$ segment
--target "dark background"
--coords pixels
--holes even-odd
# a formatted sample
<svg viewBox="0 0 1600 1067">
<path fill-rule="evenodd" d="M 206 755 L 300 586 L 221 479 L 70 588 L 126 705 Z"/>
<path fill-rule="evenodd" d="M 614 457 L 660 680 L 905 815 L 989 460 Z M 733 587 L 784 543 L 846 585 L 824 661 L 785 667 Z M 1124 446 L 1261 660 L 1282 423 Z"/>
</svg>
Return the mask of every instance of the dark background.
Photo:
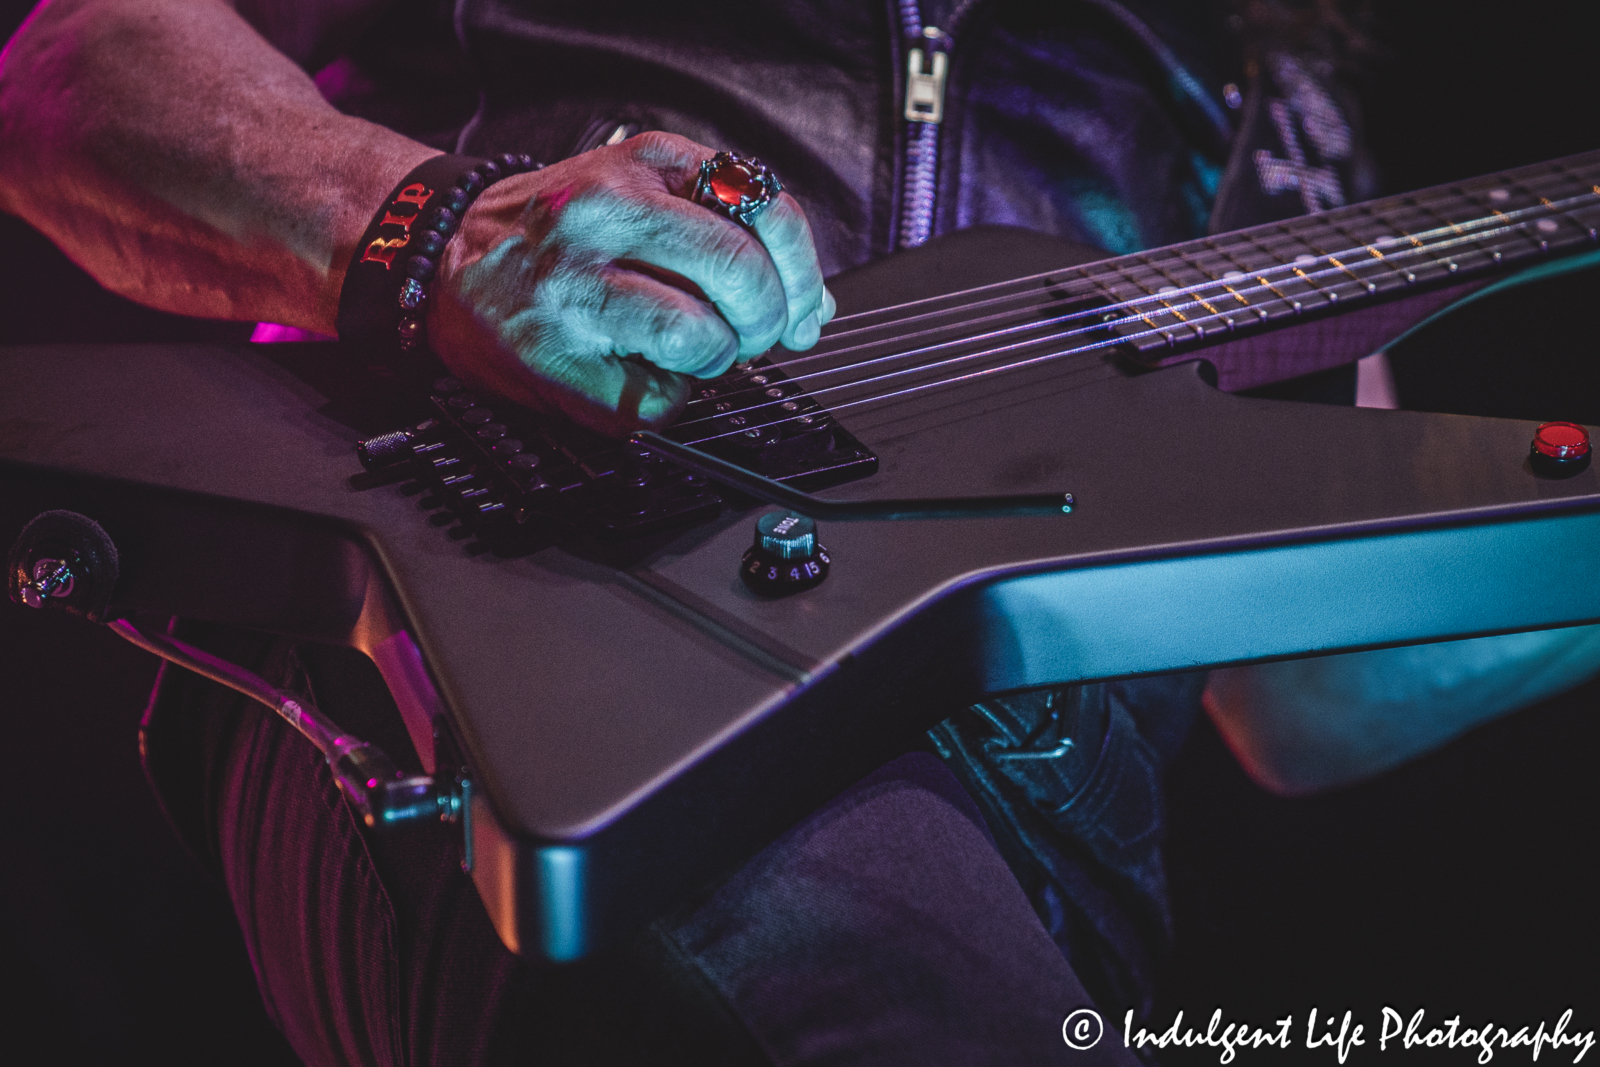
<svg viewBox="0 0 1600 1067">
<path fill-rule="evenodd" d="M 1595 833 L 1600 794 L 1592 768 L 1600 743 L 1600 685 L 1595 684 L 1477 731 L 1441 751 L 1366 785 L 1303 801 L 1274 798 L 1249 783 L 1207 724 L 1196 730 L 1172 774 L 1170 863 L 1179 943 L 1155 1022 L 1163 1027 L 1180 1008 L 1199 1023 L 1214 1009 L 1261 1026 L 1292 1013 L 1301 1044 L 1308 1009 L 1353 1013 L 1374 1032 L 1384 1005 L 1464 1022 L 1552 1023 L 1570 1005 L 1579 1031 L 1600 1027 Z M 10 807 L 0 833 L 0 963 L 10 992 L 0 999 L 0 1062 L 61 1064 L 292 1063 L 255 999 L 249 966 L 224 898 L 169 834 L 138 770 L 135 730 L 155 662 L 103 630 L 0 603 L 0 717 L 7 741 Z M 1458 4 L 1397 0 L 1384 6 L 1376 37 L 1386 51 L 1363 80 L 1368 132 L 1392 192 L 1599 147 L 1593 52 L 1600 35 L 1600 5 L 1534 0 L 1471 12 Z M 1600 278 L 1580 277 L 1483 305 L 1394 356 L 1404 402 L 1425 409 L 1600 423 L 1600 342 L 1585 324 Z M 240 338 L 241 327 L 180 320 L 111 298 L 19 221 L 0 215 L 0 342 Z M 1332 1049 L 1241 1052 L 1239 1063 L 1337 1063 Z M 1383 1060 L 1465 1064 L 1472 1051 L 1391 1050 Z M 1166 1054 L 1168 1063 L 1217 1063 L 1216 1050 Z M 0 34 L 9 35 L 27 5 L 0 5 Z M 1546 1052 L 1540 1062 L 1571 1063 L 1571 1052 Z M 1520 1050 L 1498 1053 L 1495 1062 L 1528 1062 Z M 1372 1046 L 1352 1054 L 1358 1063 L 1378 1055 Z"/>
</svg>

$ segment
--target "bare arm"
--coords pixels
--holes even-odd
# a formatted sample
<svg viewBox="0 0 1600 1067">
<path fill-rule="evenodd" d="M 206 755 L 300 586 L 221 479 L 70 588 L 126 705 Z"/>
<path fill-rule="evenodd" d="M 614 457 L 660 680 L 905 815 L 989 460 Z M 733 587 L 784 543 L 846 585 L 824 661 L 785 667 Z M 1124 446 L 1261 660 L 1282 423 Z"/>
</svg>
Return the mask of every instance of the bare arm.
<svg viewBox="0 0 1600 1067">
<path fill-rule="evenodd" d="M 221 0 L 50 0 L 18 32 L 0 64 L 0 206 L 31 221 L 107 287 L 148 305 L 198 317 L 276 321 L 332 333 L 342 274 L 367 219 L 397 178 L 435 151 L 374 124 L 341 115 L 323 100 L 308 75 Z M 321 23 L 311 17 L 293 46 L 310 55 Z"/>
<path fill-rule="evenodd" d="M 275 37 L 271 43 L 224 0 L 48 0 L 13 39 L 0 63 L 0 207 L 28 219 L 107 287 L 150 306 L 195 316 L 279 322 L 333 334 L 343 275 L 361 232 L 396 182 L 435 150 L 329 107 L 306 74 L 275 42 L 306 59 L 327 53 L 328 41 L 370 17 L 370 0 L 327 0 L 311 5 L 252 0 L 251 18 Z M 680 138 L 652 134 L 499 183 L 467 211 L 459 237 L 447 246 L 428 314 L 429 338 L 444 361 L 468 380 L 535 406 L 558 409 L 612 433 L 667 419 L 686 397 L 688 377 L 711 377 L 781 341 L 790 348 L 810 348 L 831 311 L 803 212 L 786 193 L 748 230 L 686 201 L 695 167 L 713 151 Z"/>
<path fill-rule="evenodd" d="M 1282 662 L 1213 671 L 1205 696 L 1206 708 L 1242 764 L 1259 783 L 1282 794 L 1302 794 L 1359 781 L 1434 749 L 1476 725 L 1557 694 L 1600 670 L 1600 626 L 1587 626 Z"/>
</svg>

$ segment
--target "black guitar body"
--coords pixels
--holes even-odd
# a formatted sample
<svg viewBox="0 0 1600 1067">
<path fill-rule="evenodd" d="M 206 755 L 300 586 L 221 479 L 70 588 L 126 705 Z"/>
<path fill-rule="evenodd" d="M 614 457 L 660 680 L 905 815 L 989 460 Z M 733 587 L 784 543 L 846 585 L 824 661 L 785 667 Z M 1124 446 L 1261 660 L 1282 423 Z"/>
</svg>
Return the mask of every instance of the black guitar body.
<svg viewBox="0 0 1600 1067">
<path fill-rule="evenodd" d="M 405 480 L 376 485 L 356 463 L 356 440 L 418 418 L 417 398 L 344 363 L 337 346 L 62 346 L 0 350 L 0 543 L 41 510 L 68 508 L 98 520 L 121 551 L 114 608 L 151 610 L 356 646 L 374 658 L 396 696 L 424 763 L 461 759 L 473 779 L 474 877 L 502 936 L 517 952 L 559 960 L 578 958 L 745 857 L 964 701 L 1023 688 L 1600 620 L 1600 482 L 1592 468 L 1558 479 L 1529 466 L 1533 423 L 1244 399 L 1213 388 L 1204 362 L 1134 374 L 1113 351 L 839 412 L 838 420 L 879 457 L 877 474 L 826 491 L 841 500 L 1072 492 L 1072 513 L 1014 518 L 823 524 L 833 571 L 816 589 L 774 601 L 749 593 L 736 572 L 761 507 L 629 543 L 566 541 L 503 555 L 429 520 L 425 492 Z M 1061 266 L 1082 253 L 1046 238 L 974 231 L 835 280 L 843 314 Z"/>
</svg>

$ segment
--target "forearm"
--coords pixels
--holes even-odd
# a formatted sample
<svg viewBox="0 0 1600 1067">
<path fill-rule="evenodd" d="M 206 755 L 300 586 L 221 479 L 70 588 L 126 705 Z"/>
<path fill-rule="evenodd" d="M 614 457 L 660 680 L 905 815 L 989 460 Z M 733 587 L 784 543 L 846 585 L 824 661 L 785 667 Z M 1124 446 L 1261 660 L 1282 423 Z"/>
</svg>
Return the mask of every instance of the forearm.
<svg viewBox="0 0 1600 1067">
<path fill-rule="evenodd" d="M 107 287 L 142 303 L 178 313 L 215 318 L 275 321 L 332 333 L 343 271 L 368 220 L 398 178 L 436 151 L 379 126 L 341 115 L 324 101 L 308 76 L 219 0 L 52 0 L 16 35 L 0 64 L 0 207 L 29 220 Z"/>
<path fill-rule="evenodd" d="M 1559 693 L 1600 670 L 1600 627 L 1589 626 L 1290 661 L 1213 671 L 1205 695 L 1206 708 L 1240 761 L 1258 782 L 1280 793 L 1300 794 L 1361 780 L 1429 751 L 1478 724 Z"/>
</svg>

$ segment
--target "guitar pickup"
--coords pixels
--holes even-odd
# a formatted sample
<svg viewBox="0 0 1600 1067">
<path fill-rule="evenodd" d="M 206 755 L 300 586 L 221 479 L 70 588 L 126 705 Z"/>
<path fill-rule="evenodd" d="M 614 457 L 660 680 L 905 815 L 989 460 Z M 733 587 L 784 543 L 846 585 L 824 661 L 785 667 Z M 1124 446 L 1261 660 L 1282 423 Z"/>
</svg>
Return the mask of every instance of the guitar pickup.
<svg viewBox="0 0 1600 1067">
<path fill-rule="evenodd" d="M 635 536 L 709 520 L 723 508 L 728 492 L 646 448 L 608 438 L 564 420 L 473 394 L 453 378 L 436 381 L 430 400 L 435 416 L 413 427 L 368 439 L 357 445 L 362 464 L 370 471 L 403 469 L 431 490 L 431 500 L 482 540 L 528 539 L 546 541 L 574 533 L 619 537 Z M 763 358 L 700 385 L 668 435 L 767 477 L 808 491 L 874 473 L 878 459 L 791 379 Z"/>
</svg>

